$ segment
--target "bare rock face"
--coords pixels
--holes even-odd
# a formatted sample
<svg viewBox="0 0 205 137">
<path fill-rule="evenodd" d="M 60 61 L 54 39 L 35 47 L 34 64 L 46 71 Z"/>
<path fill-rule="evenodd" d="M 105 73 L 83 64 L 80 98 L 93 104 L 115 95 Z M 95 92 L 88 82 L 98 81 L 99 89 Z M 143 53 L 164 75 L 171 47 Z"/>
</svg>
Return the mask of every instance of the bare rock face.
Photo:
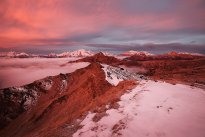
<svg viewBox="0 0 205 137">
<path fill-rule="evenodd" d="M 98 106 L 102 106 L 110 102 L 116 101 L 126 90 L 133 88 L 137 83 L 133 80 L 127 80 L 121 81 L 118 85 L 114 86 L 107 81 L 104 70 L 103 71 L 103 66 L 98 63 L 91 63 L 88 67 L 81 69 L 69 74 L 61 74 L 57 76 L 49 77 L 24 86 L 19 88 L 10 88 L 4 89 L 0 91 L 0 104 L 1 128 L 4 128 L 0 131 L 0 135 L 5 137 L 10 136 L 14 137 L 31 136 L 53 136 L 63 125 L 71 123 L 74 120 L 80 117 L 88 111 L 93 110 Z M 102 56 L 101 54 L 96 56 Z"/>
</svg>

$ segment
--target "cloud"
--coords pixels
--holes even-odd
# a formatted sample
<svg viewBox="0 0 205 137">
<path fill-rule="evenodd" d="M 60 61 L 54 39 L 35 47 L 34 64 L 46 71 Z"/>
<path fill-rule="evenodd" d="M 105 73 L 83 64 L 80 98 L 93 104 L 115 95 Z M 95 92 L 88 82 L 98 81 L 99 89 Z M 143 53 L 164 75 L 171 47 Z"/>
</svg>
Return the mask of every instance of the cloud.
<svg viewBox="0 0 205 137">
<path fill-rule="evenodd" d="M 137 44 L 154 43 L 177 43 L 188 44 L 194 41 L 198 44 L 205 44 L 205 4 L 203 0 L 165 0 L 157 0 L 153 1 L 147 0 L 106 0 L 102 1 L 96 0 L 90 0 L 86 1 L 82 0 L 20 0 L 16 1 L 10 0 L 1 0 L 0 3 L 0 44 L 0 49 L 11 48 L 21 48 L 26 46 L 31 47 L 31 46 L 39 48 L 41 46 L 72 46 L 76 45 L 80 46 L 87 45 L 87 43 L 100 44 L 124 44 L 133 43 Z"/>
</svg>

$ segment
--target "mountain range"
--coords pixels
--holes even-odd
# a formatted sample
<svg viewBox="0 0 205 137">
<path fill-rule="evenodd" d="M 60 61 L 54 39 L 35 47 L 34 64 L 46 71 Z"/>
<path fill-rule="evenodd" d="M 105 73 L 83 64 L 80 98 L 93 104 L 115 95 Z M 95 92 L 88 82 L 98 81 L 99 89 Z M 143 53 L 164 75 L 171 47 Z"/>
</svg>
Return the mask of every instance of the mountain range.
<svg viewBox="0 0 205 137">
<path fill-rule="evenodd" d="M 100 52 L 96 54 L 92 54 L 83 50 L 74 53 L 62 54 L 72 56 L 80 55 L 81 58 L 71 61 L 67 61 L 66 65 L 84 62 L 89 62 L 88 66 L 78 69 L 71 73 L 61 74 L 54 76 L 50 76 L 19 87 L 11 87 L 0 90 L 0 136 L 5 137 L 87 137 L 97 136 L 102 137 L 120 136 L 133 137 L 137 135 L 141 137 L 151 136 L 155 137 L 166 136 L 171 137 L 173 136 L 180 137 L 184 136 L 189 137 L 197 137 L 204 136 L 205 109 L 203 107 L 205 100 L 204 92 L 205 86 L 205 57 L 201 55 L 195 55 L 182 53 L 172 52 L 160 55 L 154 55 L 146 53 L 131 52 L 132 55 L 124 54 L 125 58 L 118 58 L 118 56 L 113 56 Z"/>
<path fill-rule="evenodd" d="M 91 51 L 83 50 L 85 49 L 80 49 L 80 50 L 64 52 L 59 54 L 53 53 L 52 53 L 45 55 L 30 54 L 23 52 L 13 52 L 15 51 L 7 52 L 0 52 L 0 57 L 15 58 L 31 58 L 35 57 L 50 58 L 60 58 L 77 57 L 85 57 L 92 56 L 97 53 L 95 53 Z M 139 56 L 144 57 L 148 57 L 157 56 L 154 54 L 152 54 L 146 51 L 135 51 L 132 50 L 118 54 L 115 54 L 107 52 L 101 52 L 104 54 L 108 56 L 116 56 L 120 58 L 121 57 Z M 175 55 L 184 56 L 182 55 L 186 56 L 190 55 L 199 56 L 205 56 L 202 54 L 195 53 L 179 52 L 167 52 L 169 53 L 161 54 L 156 54 L 159 55 L 164 55 L 177 56 Z"/>
</svg>

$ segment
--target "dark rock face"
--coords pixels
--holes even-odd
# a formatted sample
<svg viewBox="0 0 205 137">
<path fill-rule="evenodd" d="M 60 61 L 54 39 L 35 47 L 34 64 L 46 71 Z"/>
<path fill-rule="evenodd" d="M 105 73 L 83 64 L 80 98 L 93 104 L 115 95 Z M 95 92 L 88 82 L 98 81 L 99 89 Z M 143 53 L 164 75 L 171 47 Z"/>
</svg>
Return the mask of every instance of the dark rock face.
<svg viewBox="0 0 205 137">
<path fill-rule="evenodd" d="M 25 111 L 28 110 L 29 106 L 36 101 L 36 97 L 34 92 L 32 92 L 32 89 L 27 89 L 23 87 L 21 88 L 8 88 L 0 91 L 0 129 L 4 127 L 13 120 L 19 116 L 17 115 L 19 115 Z"/>
</svg>

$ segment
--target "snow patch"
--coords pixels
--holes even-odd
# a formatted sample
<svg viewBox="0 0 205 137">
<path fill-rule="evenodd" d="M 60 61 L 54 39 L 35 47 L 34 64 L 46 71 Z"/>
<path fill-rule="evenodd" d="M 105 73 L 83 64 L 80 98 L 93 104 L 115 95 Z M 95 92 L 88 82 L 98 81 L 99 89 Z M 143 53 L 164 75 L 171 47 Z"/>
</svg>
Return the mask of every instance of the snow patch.
<svg viewBox="0 0 205 137">
<path fill-rule="evenodd" d="M 103 68 L 102 68 L 104 71 L 106 76 L 106 80 L 111 84 L 115 86 L 117 86 L 120 81 L 127 80 L 136 80 L 140 79 L 140 75 L 139 75 L 135 73 L 130 72 L 123 68 L 113 67 L 108 65 L 102 64 Z"/>
<path fill-rule="evenodd" d="M 120 101 L 118 102 L 120 106 L 118 109 L 111 109 L 106 111 L 107 115 L 97 122 L 93 122 L 92 118 L 94 117 L 95 113 L 89 113 L 85 119 L 80 123 L 83 127 L 76 132 L 73 136 L 76 137 L 109 137 L 113 136 L 132 137 L 144 137 L 148 136 L 155 137 L 200 137 L 205 136 L 205 110 L 203 106 L 205 103 L 205 99 L 204 90 L 197 88 L 192 88 L 186 85 L 182 85 L 180 84 L 174 85 L 162 82 L 155 82 L 150 80 L 146 81 L 141 81 L 139 86 L 128 92 L 122 96 Z"/>
<path fill-rule="evenodd" d="M 36 81 L 40 86 L 42 89 L 47 90 L 51 89 L 52 85 L 53 85 L 53 81 L 49 79 L 49 77 L 46 78 L 48 79 L 44 79 Z"/>
</svg>

